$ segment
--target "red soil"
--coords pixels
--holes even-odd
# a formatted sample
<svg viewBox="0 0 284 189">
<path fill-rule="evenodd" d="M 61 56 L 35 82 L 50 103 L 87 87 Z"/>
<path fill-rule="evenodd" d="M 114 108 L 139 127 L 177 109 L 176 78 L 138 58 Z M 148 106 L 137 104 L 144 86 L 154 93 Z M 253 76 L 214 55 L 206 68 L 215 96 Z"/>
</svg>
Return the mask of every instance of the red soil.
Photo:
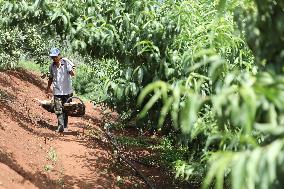
<svg viewBox="0 0 284 189">
<path fill-rule="evenodd" d="M 38 188 L 43 189 L 72 188 L 76 189 L 111 188 L 148 188 L 136 175 L 134 171 L 119 162 L 111 154 L 112 149 L 102 130 L 102 110 L 94 107 L 91 103 L 86 103 L 86 115 L 80 118 L 69 117 L 69 130 L 60 135 L 55 132 L 57 121 L 55 114 L 51 114 L 39 106 L 38 100 L 47 100 L 45 93 L 46 81 L 40 78 L 39 74 L 22 70 L 10 71 L 0 72 L 0 184 L 0 189 L 19 189 L 23 188 L 30 189 Z M 169 175 L 166 171 L 155 167 L 146 167 L 139 164 L 136 164 L 139 169 L 155 183 L 156 188 L 181 188 L 182 185 L 175 185 L 173 181 L 173 175 Z M 149 151 L 142 149 L 138 151 L 134 149 L 131 150 L 127 149 L 125 154 L 138 158 L 142 155 L 148 155 Z M 116 114 L 112 114 L 111 119 L 115 120 Z M 140 135 L 130 131 L 129 135 Z M 188 188 L 184 186 L 182 188 Z"/>
<path fill-rule="evenodd" d="M 33 188 L 82 188 L 86 189 L 97 188 L 118 188 L 116 185 L 116 175 L 108 171 L 108 166 L 112 163 L 113 159 L 108 152 L 108 147 L 100 146 L 93 147 L 87 138 L 83 133 L 85 128 L 90 127 L 97 128 L 100 124 L 100 109 L 94 109 L 92 104 L 86 103 L 87 107 L 86 114 L 83 118 L 69 118 L 69 130 L 62 135 L 57 134 L 54 130 L 56 130 L 57 120 L 55 115 L 47 112 L 39 106 L 38 100 L 46 100 L 45 92 L 46 83 L 36 74 L 22 70 L 20 71 L 12 71 L 0 72 L 0 173 L 0 189 Z"/>
</svg>

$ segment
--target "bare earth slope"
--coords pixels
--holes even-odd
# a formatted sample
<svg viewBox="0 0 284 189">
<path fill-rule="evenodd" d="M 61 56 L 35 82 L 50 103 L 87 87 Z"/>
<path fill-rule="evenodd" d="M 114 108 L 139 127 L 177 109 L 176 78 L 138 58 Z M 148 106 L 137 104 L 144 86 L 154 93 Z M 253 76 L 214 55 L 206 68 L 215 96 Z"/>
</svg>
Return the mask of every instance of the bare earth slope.
<svg viewBox="0 0 284 189">
<path fill-rule="evenodd" d="M 98 127 L 100 120 L 99 110 L 94 109 L 92 105 L 87 103 L 87 111 L 85 116 L 81 118 L 69 118 L 69 131 L 59 136 L 55 131 L 57 122 L 55 115 L 47 112 L 39 106 L 38 100 L 47 100 L 44 91 L 46 84 L 38 75 L 24 70 L 12 71 L 0 72 L 0 175 L 0 189 L 9 189 L 26 188 L 30 189 L 37 188 L 43 189 L 48 188 L 82 188 L 86 189 L 97 188 L 117 188 L 115 175 L 108 172 L 108 167 L 111 163 L 112 159 L 104 146 L 100 145 L 94 147 L 84 135 L 84 130 L 88 127 Z"/>
<path fill-rule="evenodd" d="M 102 109 L 94 107 L 92 103 L 86 103 L 86 115 L 80 118 L 69 117 L 69 130 L 60 135 L 55 132 L 57 123 L 56 116 L 43 109 L 39 104 L 39 100 L 47 100 L 45 93 L 46 81 L 41 78 L 39 74 L 30 72 L 23 70 L 11 71 L 0 72 L 0 189 L 32 189 L 36 188 L 45 189 L 57 189 L 61 188 L 74 189 L 108 189 L 119 188 L 123 189 L 144 188 L 149 188 L 125 162 L 120 161 L 116 153 L 113 153 L 111 144 L 106 136 L 102 131 L 103 124 Z M 188 182 L 182 183 L 174 181 L 174 176 L 168 168 L 158 166 L 150 166 L 139 163 L 136 161 L 132 161 L 139 170 L 147 177 L 151 180 L 155 188 L 167 189 L 188 188 L 198 188 L 191 186 Z M 159 151 L 155 152 L 144 147 L 123 147 L 124 156 L 133 160 L 140 160 L 142 156 L 146 158 L 150 155 L 159 156 Z M 144 137 L 149 140 L 149 135 L 141 136 L 141 134 L 135 127 L 128 130 L 115 131 L 114 135 L 119 136 Z M 117 114 L 109 112 L 108 117 L 108 121 L 116 121 Z"/>
</svg>

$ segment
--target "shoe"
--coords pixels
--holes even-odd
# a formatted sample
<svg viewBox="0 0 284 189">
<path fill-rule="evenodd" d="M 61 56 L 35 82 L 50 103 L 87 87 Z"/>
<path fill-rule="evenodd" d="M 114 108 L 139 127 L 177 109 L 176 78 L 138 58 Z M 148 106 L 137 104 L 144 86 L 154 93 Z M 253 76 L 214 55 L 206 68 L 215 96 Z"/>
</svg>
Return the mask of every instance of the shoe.
<svg viewBox="0 0 284 189">
<path fill-rule="evenodd" d="M 70 130 L 67 128 L 68 127 L 64 128 L 64 132 L 68 132 Z"/>
<path fill-rule="evenodd" d="M 61 133 L 65 130 L 61 127 L 60 127 L 56 129 L 56 132 Z"/>
</svg>

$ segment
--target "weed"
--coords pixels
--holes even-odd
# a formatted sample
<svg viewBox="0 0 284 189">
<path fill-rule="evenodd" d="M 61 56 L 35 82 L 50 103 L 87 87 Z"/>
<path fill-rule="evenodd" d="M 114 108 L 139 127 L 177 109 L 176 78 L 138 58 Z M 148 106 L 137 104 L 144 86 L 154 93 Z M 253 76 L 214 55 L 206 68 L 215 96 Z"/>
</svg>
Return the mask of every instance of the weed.
<svg viewBox="0 0 284 189">
<path fill-rule="evenodd" d="M 63 186 L 64 184 L 64 179 L 62 178 L 58 178 L 56 182 L 60 185 Z"/>
<path fill-rule="evenodd" d="M 135 147 L 149 148 L 153 143 L 153 139 L 145 138 L 146 137 L 141 138 L 143 137 L 138 137 L 134 138 L 134 137 L 123 136 L 119 136 L 116 138 L 119 143 L 123 145 Z"/>
<path fill-rule="evenodd" d="M 119 176 L 116 177 L 116 182 L 117 186 L 122 186 L 124 184 L 124 180 Z"/>
<path fill-rule="evenodd" d="M 50 148 L 50 150 L 48 152 L 48 159 L 54 163 L 58 160 L 58 157 L 55 149 L 54 148 Z"/>
<path fill-rule="evenodd" d="M 35 71 L 40 72 L 41 70 L 41 69 L 40 65 L 35 63 L 36 62 L 28 61 L 19 61 L 18 65 L 17 65 L 19 68 L 23 68 L 31 71 Z"/>
<path fill-rule="evenodd" d="M 54 167 L 52 165 L 48 164 L 46 165 L 44 165 L 44 171 L 48 172 L 52 171 Z"/>
</svg>

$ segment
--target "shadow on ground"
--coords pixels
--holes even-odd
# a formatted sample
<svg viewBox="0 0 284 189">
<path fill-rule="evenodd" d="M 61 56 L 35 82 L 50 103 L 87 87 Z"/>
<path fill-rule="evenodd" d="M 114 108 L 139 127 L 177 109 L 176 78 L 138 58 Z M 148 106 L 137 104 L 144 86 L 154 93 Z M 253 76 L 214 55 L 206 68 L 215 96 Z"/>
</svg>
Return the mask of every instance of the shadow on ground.
<svg viewBox="0 0 284 189">
<path fill-rule="evenodd" d="M 33 117 L 27 112 L 24 113 L 18 110 L 21 108 L 15 106 L 14 104 L 4 103 L 3 104 L 0 100 L 0 106 L 3 110 L 4 109 L 6 115 L 10 115 L 9 116 L 13 121 L 17 122 L 20 127 L 36 136 L 41 137 L 53 137 L 57 135 L 54 133 L 43 133 L 34 129 L 35 126 L 33 127 L 30 126 L 32 125 L 36 125 L 39 120 L 37 121 L 38 118 Z M 41 122 L 42 121 L 39 122 L 45 124 L 43 125 L 45 126 L 49 124 L 43 121 Z M 54 127 L 53 126 L 49 125 L 50 127 Z M 41 126 L 40 124 L 39 126 Z"/>
<path fill-rule="evenodd" d="M 23 81 L 25 81 L 34 85 L 35 86 L 36 86 L 43 91 L 45 91 L 46 87 L 46 85 L 42 79 L 37 78 L 36 79 L 34 74 L 23 69 L 19 68 L 18 70 L 14 71 L 7 71 L 8 74 Z"/>
<path fill-rule="evenodd" d="M 17 164 L 16 160 L 11 157 L 3 152 L 0 151 L 0 162 L 6 165 L 11 169 L 18 173 L 20 175 L 25 179 L 29 181 L 39 188 L 42 189 L 46 189 L 55 188 L 53 189 L 61 188 L 56 185 L 55 181 L 48 179 L 46 175 L 45 175 L 40 172 L 33 173 L 25 171 L 21 166 Z"/>
</svg>

